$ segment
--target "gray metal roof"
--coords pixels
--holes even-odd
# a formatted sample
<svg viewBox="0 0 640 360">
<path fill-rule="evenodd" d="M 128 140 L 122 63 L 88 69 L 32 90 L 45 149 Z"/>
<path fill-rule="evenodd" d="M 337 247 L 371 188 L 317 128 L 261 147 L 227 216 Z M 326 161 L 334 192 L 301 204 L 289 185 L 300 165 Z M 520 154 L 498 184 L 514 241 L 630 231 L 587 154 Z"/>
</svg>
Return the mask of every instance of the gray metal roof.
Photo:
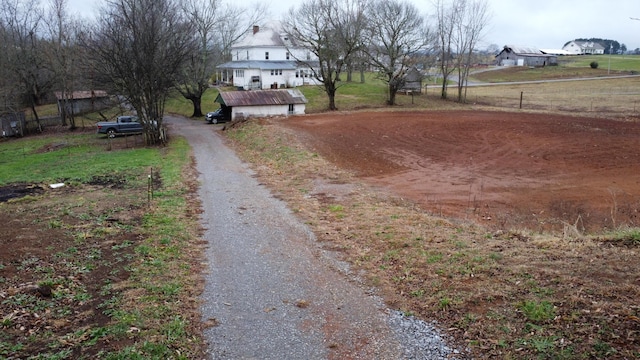
<svg viewBox="0 0 640 360">
<path fill-rule="evenodd" d="M 590 48 L 595 49 L 604 50 L 605 48 L 603 45 L 597 42 L 589 41 L 574 41 L 577 45 L 584 49 Z"/>
<path fill-rule="evenodd" d="M 218 66 L 218 68 L 223 69 L 253 69 L 270 70 L 275 69 L 290 70 L 294 70 L 297 68 L 296 61 L 286 60 L 246 60 L 242 61 L 234 61 L 228 62 Z"/>
<path fill-rule="evenodd" d="M 307 100 L 301 92 L 297 89 L 280 89 L 276 90 L 260 90 L 238 91 L 231 91 L 221 92 L 216 99 L 215 102 L 228 106 L 250 106 L 273 105 L 278 105 L 301 104 L 307 103 Z"/>
<path fill-rule="evenodd" d="M 505 44 L 504 49 L 510 52 L 521 55 L 541 55 L 542 53 L 538 48 L 532 47 L 527 47 L 512 45 L 506 45 Z"/>
</svg>

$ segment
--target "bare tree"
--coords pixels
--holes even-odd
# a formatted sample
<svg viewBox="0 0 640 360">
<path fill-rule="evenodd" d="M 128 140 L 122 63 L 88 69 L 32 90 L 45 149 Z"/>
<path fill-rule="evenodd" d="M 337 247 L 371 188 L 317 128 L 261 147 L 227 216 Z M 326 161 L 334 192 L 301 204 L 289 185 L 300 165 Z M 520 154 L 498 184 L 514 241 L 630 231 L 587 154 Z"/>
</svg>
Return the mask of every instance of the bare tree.
<svg viewBox="0 0 640 360">
<path fill-rule="evenodd" d="M 39 125 L 39 118 L 36 107 L 44 96 L 50 89 L 53 83 L 53 78 L 43 59 L 42 50 L 43 41 L 40 34 L 42 23 L 42 10 L 38 5 L 38 0 L 13 1 L 9 0 L 1 0 L 0 5 L 0 21 L 3 25 L 3 42 L 2 47 L 4 60 L 9 68 L 9 72 L 15 75 L 16 84 L 8 84 L 12 87 L 11 91 L 20 95 L 14 106 L 28 105 L 31 109 L 34 117 Z"/>
<path fill-rule="evenodd" d="M 66 125 L 68 120 L 70 128 L 76 129 L 75 116 L 72 105 L 73 93 L 76 89 L 77 82 L 79 75 L 79 67 L 80 51 L 76 41 L 76 22 L 68 13 L 68 0 L 51 0 L 49 10 L 44 19 L 47 25 L 48 37 L 49 37 L 47 45 L 43 50 L 43 55 L 45 56 L 51 70 L 56 78 L 57 88 L 61 96 L 59 100 L 62 106 L 59 109 L 63 125 Z"/>
<path fill-rule="evenodd" d="M 388 84 L 388 105 L 395 105 L 396 92 L 405 84 L 405 76 L 409 68 L 415 64 L 414 56 L 419 51 L 425 49 L 430 40 L 429 30 L 424 26 L 424 20 L 419 14 L 418 10 L 413 4 L 399 0 L 376 0 L 369 9 L 367 13 L 368 24 L 365 38 L 369 40 L 364 49 L 368 54 L 370 61 L 380 74 L 380 78 Z"/>
<path fill-rule="evenodd" d="M 365 17 L 366 0 L 307 0 L 297 9 L 291 8 L 283 23 L 285 30 L 297 44 L 308 49 L 316 56 L 317 60 L 311 61 L 307 59 L 295 59 L 307 66 L 312 72 L 315 79 L 322 83 L 329 100 L 328 110 L 337 110 L 335 99 L 336 92 L 340 85 L 340 77 L 350 57 L 361 49 L 361 39 L 366 24 Z"/>
<path fill-rule="evenodd" d="M 193 112 L 192 117 L 202 117 L 202 97 L 209 86 L 209 77 L 213 71 L 213 59 L 211 55 L 213 54 L 213 33 L 218 22 L 218 12 L 220 5 L 220 0 L 188 0 L 183 3 L 183 8 L 194 27 L 197 42 L 198 42 L 197 52 L 192 53 L 178 75 L 178 80 L 180 84 L 177 89 L 183 97 L 191 101 L 193 105 Z"/>
<path fill-rule="evenodd" d="M 12 51 L 11 38 L 9 30 L 5 24 L 4 19 L 0 18 L 0 113 L 7 111 L 14 111 L 18 103 L 18 102 L 15 96 L 15 85 L 18 81 L 14 73 L 11 69 L 11 57 L 10 52 Z"/>
<path fill-rule="evenodd" d="M 222 5 L 218 23 L 215 30 L 217 40 L 216 44 L 219 50 L 218 52 L 222 57 L 217 60 L 217 64 L 232 60 L 231 46 L 244 36 L 254 25 L 262 23 L 268 14 L 268 7 L 267 3 L 256 2 L 248 7 L 226 3 Z"/>
<path fill-rule="evenodd" d="M 450 5 L 443 0 L 436 0 L 434 4 L 436 9 L 436 26 L 438 59 L 438 65 L 440 69 L 440 73 L 442 78 L 441 96 L 442 100 L 447 98 L 447 90 L 449 77 L 455 68 L 454 59 L 453 41 L 454 37 L 455 24 L 459 23 L 458 16 L 457 2 L 461 0 L 452 0 L 455 2 Z"/>
<path fill-rule="evenodd" d="M 216 65 L 230 59 L 230 47 L 236 41 L 252 26 L 261 20 L 266 12 L 266 4 L 256 5 L 253 12 L 238 6 L 221 4 L 221 0 L 188 0 L 183 3 L 183 9 L 194 28 L 197 45 L 196 51 L 190 55 L 187 62 L 178 75 L 179 84 L 178 89 L 182 96 L 192 102 L 194 108 L 192 117 L 202 117 L 202 97 L 209 87 L 210 76 L 214 73 Z"/>
<path fill-rule="evenodd" d="M 165 141 L 162 120 L 166 98 L 175 86 L 176 76 L 196 47 L 192 28 L 182 15 L 179 7 L 174 0 L 110 0 L 102 11 L 102 15 L 90 38 L 86 39 L 86 46 L 90 49 L 97 71 L 116 93 L 121 95 L 135 110 L 143 126 L 146 144 L 156 144 Z"/>
<path fill-rule="evenodd" d="M 468 79 L 473 61 L 476 47 L 481 39 L 489 21 L 489 9 L 487 0 L 456 0 L 460 4 L 457 6 L 458 12 L 457 18 L 458 23 L 454 24 L 454 40 L 456 56 L 455 66 L 458 73 L 458 80 L 457 84 L 458 94 L 458 102 L 465 102 Z"/>
<path fill-rule="evenodd" d="M 487 26 L 490 18 L 487 0 L 453 0 L 448 3 L 443 0 L 436 0 L 437 28 L 440 72 L 443 80 L 441 97 L 446 100 L 449 77 L 454 70 L 458 68 L 458 101 L 463 102 L 466 96 L 464 90 L 466 86 L 471 65 L 473 53 Z"/>
</svg>

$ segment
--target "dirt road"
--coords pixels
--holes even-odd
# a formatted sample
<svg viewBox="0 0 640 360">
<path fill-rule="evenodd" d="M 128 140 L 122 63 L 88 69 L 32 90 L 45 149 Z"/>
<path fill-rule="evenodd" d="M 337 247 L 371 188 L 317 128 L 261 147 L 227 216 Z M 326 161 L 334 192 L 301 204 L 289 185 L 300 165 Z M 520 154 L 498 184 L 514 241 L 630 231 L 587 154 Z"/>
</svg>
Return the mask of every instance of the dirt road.
<svg viewBox="0 0 640 360">
<path fill-rule="evenodd" d="M 166 120 L 174 133 L 186 136 L 193 149 L 201 184 L 199 194 L 203 204 L 202 221 L 207 230 L 203 236 L 209 245 L 206 256 L 210 264 L 203 296 L 203 320 L 216 325 L 205 332 L 212 359 L 443 359 L 457 352 L 447 346 L 437 330 L 425 323 L 387 309 L 378 298 L 361 287 L 349 273 L 348 267 L 335 259 L 315 242 L 315 236 L 290 211 L 253 177 L 253 173 L 224 144 L 214 125 L 207 125 L 200 121 L 171 117 Z"/>
</svg>

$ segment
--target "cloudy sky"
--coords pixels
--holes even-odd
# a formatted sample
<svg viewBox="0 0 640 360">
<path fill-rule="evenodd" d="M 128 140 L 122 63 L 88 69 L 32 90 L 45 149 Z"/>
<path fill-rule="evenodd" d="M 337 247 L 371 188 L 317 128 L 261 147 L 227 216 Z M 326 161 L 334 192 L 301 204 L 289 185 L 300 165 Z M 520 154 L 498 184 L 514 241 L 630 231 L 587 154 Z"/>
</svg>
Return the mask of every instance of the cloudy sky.
<svg viewBox="0 0 640 360">
<path fill-rule="evenodd" d="M 496 44 L 500 47 L 508 44 L 531 47 L 559 49 L 568 41 L 578 38 L 599 38 L 615 40 L 626 45 L 629 50 L 640 48 L 640 20 L 634 20 L 630 18 L 640 18 L 640 0 L 527 0 L 488 0 L 492 15 L 489 27 L 484 37 L 484 45 Z M 104 3 L 104 0 L 69 0 L 70 10 L 83 16 L 95 15 L 97 4 Z M 292 6 L 296 6 L 305 0 L 267 0 L 271 5 L 271 14 L 274 19 L 278 19 L 280 14 Z M 430 0 L 407 0 L 413 3 L 424 13 L 433 13 Z M 249 4 L 252 0 L 240 2 Z"/>
</svg>

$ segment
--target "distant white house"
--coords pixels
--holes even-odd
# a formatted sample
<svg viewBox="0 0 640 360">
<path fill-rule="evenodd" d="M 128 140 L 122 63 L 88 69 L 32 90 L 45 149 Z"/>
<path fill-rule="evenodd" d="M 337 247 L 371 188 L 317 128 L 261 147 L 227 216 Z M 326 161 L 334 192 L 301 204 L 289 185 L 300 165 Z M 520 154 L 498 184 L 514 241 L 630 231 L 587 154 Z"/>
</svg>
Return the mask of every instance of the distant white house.
<svg viewBox="0 0 640 360">
<path fill-rule="evenodd" d="M 289 88 L 309 84 L 316 84 L 316 81 L 308 64 L 312 64 L 317 61 L 314 54 L 308 50 L 295 44 L 287 34 L 275 28 L 261 28 L 255 25 L 240 41 L 231 47 L 232 60 L 219 66 L 218 77 L 224 82 L 245 90 L 260 89 Z"/>
<path fill-rule="evenodd" d="M 590 41 L 569 41 L 562 49 L 574 55 L 593 55 L 604 54 L 605 50 L 605 47 L 599 43 Z"/>
<path fill-rule="evenodd" d="M 220 104 L 225 114 L 229 114 L 232 120 L 249 117 L 283 116 L 294 115 L 301 115 L 305 114 L 307 100 L 303 94 L 297 89 L 280 89 L 276 90 L 229 91 L 221 91 L 214 101 Z"/>
</svg>

